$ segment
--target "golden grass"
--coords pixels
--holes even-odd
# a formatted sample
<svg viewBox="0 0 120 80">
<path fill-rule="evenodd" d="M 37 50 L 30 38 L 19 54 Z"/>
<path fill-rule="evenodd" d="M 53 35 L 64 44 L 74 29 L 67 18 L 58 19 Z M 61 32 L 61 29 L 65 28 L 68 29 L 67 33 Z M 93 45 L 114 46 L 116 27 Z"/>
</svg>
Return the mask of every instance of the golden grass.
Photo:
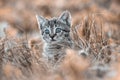
<svg viewBox="0 0 120 80">
<path fill-rule="evenodd" d="M 6 1 L 2 1 L 1 0 L 0 5 L 5 5 L 5 7 L 1 8 L 0 11 L 0 21 L 4 21 L 5 20 L 9 25 L 9 27 L 5 29 L 5 37 L 0 37 L 0 80 L 101 80 L 99 79 L 106 80 L 118 80 L 120 79 L 119 74 L 120 76 L 120 54 L 120 23 L 120 15 L 119 11 L 114 10 L 114 12 L 112 12 L 112 3 L 118 0 L 113 0 L 111 1 L 110 10 L 108 10 L 108 7 L 102 7 L 102 5 L 98 3 L 100 2 L 95 3 L 94 0 L 76 0 L 74 3 L 74 0 L 69 3 L 64 0 L 58 1 L 54 0 L 54 2 L 47 0 L 48 1 L 36 0 L 32 1 L 32 0 L 28 1 L 20 0 L 17 2 L 13 0 L 11 0 L 7 2 Z M 35 18 L 35 14 L 38 13 L 47 17 L 51 16 L 52 17 L 57 15 L 61 12 L 66 9 L 70 11 L 72 15 L 73 20 L 73 24 L 71 28 L 71 36 L 74 41 L 75 47 L 74 49 L 70 49 L 66 50 L 66 54 L 65 57 L 62 61 L 55 64 L 47 63 L 42 57 L 42 50 L 43 44 L 40 38 L 35 38 L 40 35 L 30 35 L 35 33 L 31 31 L 38 31 L 37 29 L 37 22 Z M 11 5 L 11 3 L 15 3 L 20 5 L 9 6 Z M 103 1 L 104 4 L 104 0 L 100 0 Z M 48 4 L 49 1 L 49 6 Z M 27 6 L 30 5 L 32 6 Z M 54 8 L 56 9 L 51 9 Z"/>
</svg>

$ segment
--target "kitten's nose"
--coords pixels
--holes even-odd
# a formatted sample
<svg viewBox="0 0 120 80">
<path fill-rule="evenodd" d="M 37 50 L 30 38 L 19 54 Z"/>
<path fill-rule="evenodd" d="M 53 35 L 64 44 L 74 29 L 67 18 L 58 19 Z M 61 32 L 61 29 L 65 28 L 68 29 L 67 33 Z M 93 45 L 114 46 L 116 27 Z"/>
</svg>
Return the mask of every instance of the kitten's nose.
<svg viewBox="0 0 120 80">
<path fill-rule="evenodd" d="M 50 37 L 53 39 L 54 38 L 56 34 L 50 34 Z"/>
</svg>

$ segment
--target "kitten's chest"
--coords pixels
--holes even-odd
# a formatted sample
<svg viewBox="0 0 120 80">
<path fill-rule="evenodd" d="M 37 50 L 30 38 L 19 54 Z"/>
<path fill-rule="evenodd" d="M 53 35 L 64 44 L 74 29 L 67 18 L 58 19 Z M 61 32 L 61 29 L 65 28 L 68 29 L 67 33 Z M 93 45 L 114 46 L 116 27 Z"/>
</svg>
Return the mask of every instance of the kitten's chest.
<svg viewBox="0 0 120 80">
<path fill-rule="evenodd" d="M 61 42 L 63 43 L 50 44 L 45 44 L 44 49 L 51 50 L 62 50 L 68 48 L 72 47 L 71 46 L 71 43 L 69 42 Z"/>
<path fill-rule="evenodd" d="M 45 57 L 49 59 L 59 59 L 59 58 L 64 56 L 66 53 L 66 49 L 69 48 L 70 48 L 71 44 L 70 42 L 61 42 L 63 43 L 51 44 L 44 44 L 43 53 L 43 57 Z"/>
<path fill-rule="evenodd" d="M 45 44 L 44 47 L 43 52 L 44 50 L 44 54 L 49 55 L 63 54 L 65 54 L 65 51 L 70 45 L 66 43 L 67 44 L 63 43 L 59 44 L 58 43 L 56 44 Z"/>
<path fill-rule="evenodd" d="M 47 45 L 44 45 L 43 53 L 43 57 L 45 57 L 49 59 L 53 59 L 54 60 L 57 56 L 57 58 L 65 54 L 65 50 L 63 46 L 56 44 L 51 44 L 53 45 L 49 44 L 45 44 Z"/>
<path fill-rule="evenodd" d="M 51 44 L 53 45 L 50 44 L 48 44 L 44 46 L 44 52 L 50 54 L 56 54 L 63 51 L 64 50 L 64 46 L 56 44 Z"/>
</svg>

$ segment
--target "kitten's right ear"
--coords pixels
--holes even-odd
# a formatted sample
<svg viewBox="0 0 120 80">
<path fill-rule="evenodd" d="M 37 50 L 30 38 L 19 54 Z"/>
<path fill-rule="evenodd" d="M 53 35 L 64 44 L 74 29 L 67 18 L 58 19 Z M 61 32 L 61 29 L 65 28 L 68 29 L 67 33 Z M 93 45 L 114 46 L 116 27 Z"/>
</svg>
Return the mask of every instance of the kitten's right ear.
<svg viewBox="0 0 120 80">
<path fill-rule="evenodd" d="M 37 15 L 36 16 L 37 22 L 40 30 L 41 29 L 42 29 L 43 24 L 47 21 L 44 17 Z"/>
<path fill-rule="evenodd" d="M 66 24 L 66 25 L 71 26 L 71 15 L 69 11 L 65 11 L 60 15 L 59 20 L 60 20 Z"/>
</svg>

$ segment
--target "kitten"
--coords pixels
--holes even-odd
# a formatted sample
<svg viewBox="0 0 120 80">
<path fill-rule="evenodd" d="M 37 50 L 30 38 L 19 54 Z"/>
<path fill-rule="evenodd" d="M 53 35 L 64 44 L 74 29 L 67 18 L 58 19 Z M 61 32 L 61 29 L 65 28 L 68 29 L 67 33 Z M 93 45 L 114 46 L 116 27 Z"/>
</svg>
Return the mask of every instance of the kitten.
<svg viewBox="0 0 120 80">
<path fill-rule="evenodd" d="M 50 19 L 47 19 L 41 16 L 36 15 L 38 16 L 36 16 L 40 31 L 42 39 L 44 43 L 43 52 L 43 57 L 47 58 L 49 60 L 53 60 L 57 61 L 58 60 L 62 57 L 64 57 L 66 48 L 70 48 L 72 45 L 72 39 L 70 38 L 70 34 L 71 20 L 71 16 L 70 12 L 66 11 L 64 11 L 59 17 Z"/>
</svg>

